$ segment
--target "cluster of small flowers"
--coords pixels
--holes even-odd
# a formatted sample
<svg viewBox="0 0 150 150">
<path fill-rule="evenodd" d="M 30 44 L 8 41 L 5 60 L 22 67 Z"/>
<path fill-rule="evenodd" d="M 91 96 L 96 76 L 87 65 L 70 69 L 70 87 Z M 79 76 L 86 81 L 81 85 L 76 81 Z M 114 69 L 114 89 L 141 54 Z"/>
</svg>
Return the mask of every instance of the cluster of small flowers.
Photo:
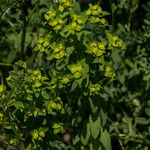
<svg viewBox="0 0 150 150">
<path fill-rule="evenodd" d="M 90 45 L 90 49 L 94 56 L 95 55 L 97 57 L 99 57 L 103 55 L 105 51 L 107 43 L 105 42 L 92 42 Z"/>
<path fill-rule="evenodd" d="M 59 11 L 62 12 L 67 8 L 72 7 L 74 4 L 75 0 L 59 0 Z"/>
<path fill-rule="evenodd" d="M 74 64 L 69 67 L 69 68 L 71 72 L 72 73 L 74 78 L 77 79 L 81 77 L 82 75 L 82 69 L 83 71 L 82 65 L 78 64 Z"/>
<path fill-rule="evenodd" d="M 64 131 L 63 124 L 61 123 L 54 123 L 53 127 L 52 125 L 53 131 L 53 133 L 56 134 L 60 133 L 64 133 Z"/>
<path fill-rule="evenodd" d="M 62 59 L 64 57 L 65 53 L 64 49 L 65 51 L 65 47 L 61 44 L 57 44 L 57 46 L 56 44 L 53 50 L 53 53 L 52 54 L 53 58 L 60 59 Z"/>
<path fill-rule="evenodd" d="M 42 128 L 37 128 L 39 129 L 35 129 L 32 133 L 32 140 L 34 141 L 35 140 L 39 140 L 39 141 L 43 140 L 44 136 L 45 138 L 45 134 L 47 130 L 48 129 Z"/>
<path fill-rule="evenodd" d="M 35 48 L 35 51 L 43 52 L 47 52 L 49 47 L 49 36 L 45 36 L 45 37 L 42 38 L 42 37 L 38 39 L 37 44 Z"/>
<path fill-rule="evenodd" d="M 103 18 L 101 17 L 103 17 L 103 13 L 102 9 L 99 5 L 95 5 L 89 4 L 89 8 L 86 12 L 86 15 L 91 17 L 90 20 L 93 24 L 94 22 L 97 23 L 105 24 L 106 22 L 107 21 Z"/>
<path fill-rule="evenodd" d="M 94 84 L 92 84 L 89 86 L 90 94 L 93 95 L 99 94 L 100 88 L 100 84 L 98 83 Z"/>
<path fill-rule="evenodd" d="M 64 112 L 63 105 L 62 101 L 60 97 L 57 97 L 53 99 L 49 101 L 49 102 L 47 106 L 48 114 L 54 115 L 58 113 L 59 112 L 63 114 Z"/>
<path fill-rule="evenodd" d="M 44 16 L 46 20 L 46 24 L 47 22 L 51 27 L 52 25 L 53 29 L 57 31 L 61 29 L 63 26 L 65 22 L 62 17 L 58 16 L 57 18 L 57 14 L 55 10 L 50 10 L 46 12 Z"/>
<path fill-rule="evenodd" d="M 115 48 L 119 48 L 124 49 L 125 47 L 125 46 L 123 42 L 118 36 L 114 36 L 109 33 L 107 33 L 107 37 L 109 42 L 108 48 L 110 49 Z"/>
<path fill-rule="evenodd" d="M 109 80 L 111 81 L 115 80 L 116 76 L 115 72 L 114 71 L 110 66 L 106 66 L 105 68 L 105 72 L 104 74 L 107 78 L 111 79 Z"/>
<path fill-rule="evenodd" d="M 82 27 L 85 23 L 84 19 L 79 16 L 75 14 L 73 15 L 72 16 L 72 21 L 71 25 L 72 29 L 77 30 L 75 31 L 79 31 L 83 28 Z"/>
<path fill-rule="evenodd" d="M 48 79 L 47 78 L 42 76 L 41 71 L 39 70 L 33 70 L 30 77 L 31 80 L 30 80 L 32 84 L 33 89 L 34 88 L 38 88 L 41 87 L 42 84 L 44 80 Z M 29 72 L 30 72 L 30 71 L 29 70 Z"/>
</svg>

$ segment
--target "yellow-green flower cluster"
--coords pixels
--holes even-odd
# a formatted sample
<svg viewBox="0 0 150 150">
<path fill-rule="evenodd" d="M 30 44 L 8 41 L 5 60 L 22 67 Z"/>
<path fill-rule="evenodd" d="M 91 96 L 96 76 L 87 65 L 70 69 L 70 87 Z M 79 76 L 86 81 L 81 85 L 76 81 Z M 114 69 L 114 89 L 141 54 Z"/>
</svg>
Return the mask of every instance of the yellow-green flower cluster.
<svg viewBox="0 0 150 150">
<path fill-rule="evenodd" d="M 58 112 L 59 112 L 63 114 L 64 112 L 63 105 L 62 101 L 60 97 L 56 97 L 55 99 L 50 100 L 47 106 L 48 111 L 48 115 L 49 114 L 55 115 L 57 111 Z"/>
<path fill-rule="evenodd" d="M 90 94 L 93 95 L 99 94 L 100 88 L 100 84 L 96 83 L 97 84 L 92 84 L 89 86 Z"/>
<path fill-rule="evenodd" d="M 102 17 L 102 9 L 99 5 L 95 5 L 89 4 L 89 8 L 86 12 L 86 15 L 91 17 L 90 21 L 94 23 L 95 22 L 96 23 L 100 22 L 98 23 L 105 24 L 106 22 L 107 21 L 103 18 L 98 18 L 101 17 Z"/>
<path fill-rule="evenodd" d="M 64 22 L 63 18 L 62 18 L 58 16 L 57 18 L 57 14 L 55 10 L 49 10 L 49 11 L 45 13 L 44 18 L 45 16 L 46 21 L 49 25 L 53 27 L 53 29 L 57 31 L 58 30 L 59 30 L 63 27 L 64 23 Z"/>
<path fill-rule="evenodd" d="M 110 66 L 106 66 L 105 69 L 105 71 L 104 75 L 112 81 L 116 78 L 116 75 L 112 68 Z"/>
<path fill-rule="evenodd" d="M 41 83 L 48 78 L 44 77 L 43 77 L 40 70 L 33 70 L 30 78 L 31 78 L 32 87 L 34 88 L 38 88 L 43 84 Z"/>
<path fill-rule="evenodd" d="M 101 12 L 102 14 L 102 9 L 99 5 L 95 5 L 89 4 L 89 8 L 86 12 L 87 17 L 88 16 L 92 15 L 93 16 L 99 16 L 100 14 Z"/>
<path fill-rule="evenodd" d="M 56 134 L 60 133 L 64 133 L 64 131 L 63 124 L 61 123 L 54 123 L 53 127 L 52 125 L 53 131 L 53 133 Z"/>
<path fill-rule="evenodd" d="M 47 130 L 44 128 L 40 128 L 35 130 L 32 132 L 32 140 L 37 140 L 41 141 L 45 136 L 45 134 Z"/>
<path fill-rule="evenodd" d="M 48 37 L 43 37 L 42 39 L 42 37 L 38 39 L 37 44 L 35 48 L 35 51 L 46 52 L 48 51 L 49 45 L 49 37 L 47 36 Z"/>
<path fill-rule="evenodd" d="M 106 42 L 92 42 L 90 45 L 90 50 L 93 54 L 94 55 L 97 57 L 99 57 L 103 55 L 105 51 L 106 47 Z"/>
<path fill-rule="evenodd" d="M 72 29 L 77 30 L 75 31 L 80 31 L 85 23 L 85 22 L 83 18 L 75 14 L 73 15 L 72 16 L 72 21 L 71 25 Z"/>
<path fill-rule="evenodd" d="M 59 87 L 61 88 L 68 84 L 70 81 L 70 79 L 66 76 L 62 77 L 59 77 Z"/>
<path fill-rule="evenodd" d="M 77 79 L 81 77 L 82 75 L 82 69 L 83 71 L 82 65 L 78 64 L 75 64 L 71 65 L 69 69 L 70 69 L 70 70 L 73 75 L 73 77 Z"/>
<path fill-rule="evenodd" d="M 59 0 L 59 11 L 63 12 L 65 9 L 73 6 L 75 0 Z"/>
<path fill-rule="evenodd" d="M 65 54 L 65 50 L 64 52 L 65 48 L 62 44 L 57 44 L 53 49 L 53 55 L 52 53 L 53 58 L 60 59 L 62 59 L 64 56 Z"/>
<path fill-rule="evenodd" d="M 119 48 L 124 49 L 125 47 L 124 43 L 123 42 L 118 36 L 114 36 L 109 33 L 107 33 L 107 37 L 109 42 L 109 46 L 110 50 L 112 48 Z"/>
<path fill-rule="evenodd" d="M 68 77 L 64 77 L 61 79 L 61 83 L 65 85 L 68 83 L 70 82 L 68 81 L 70 81 Z"/>
<path fill-rule="evenodd" d="M 55 10 L 51 10 L 47 11 L 44 15 L 44 16 L 47 21 L 48 22 L 52 20 L 56 17 L 56 13 L 57 14 Z"/>
</svg>

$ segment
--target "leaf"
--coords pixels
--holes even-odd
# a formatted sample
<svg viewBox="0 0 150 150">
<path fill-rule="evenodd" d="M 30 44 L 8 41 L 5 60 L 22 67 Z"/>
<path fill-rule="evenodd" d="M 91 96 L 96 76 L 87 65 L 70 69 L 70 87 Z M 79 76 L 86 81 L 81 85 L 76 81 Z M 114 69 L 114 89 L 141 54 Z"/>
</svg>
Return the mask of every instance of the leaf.
<svg viewBox="0 0 150 150">
<path fill-rule="evenodd" d="M 71 88 L 70 92 L 74 91 L 77 86 L 77 83 L 78 82 L 74 81 Z"/>
<path fill-rule="evenodd" d="M 74 11 L 78 13 L 81 11 L 80 4 L 80 3 L 76 1 L 74 5 Z"/>
<path fill-rule="evenodd" d="M 96 105 L 94 105 L 93 101 L 89 96 L 89 100 L 92 112 L 95 113 L 96 113 L 97 109 L 98 111 L 98 106 Z"/>
<path fill-rule="evenodd" d="M 81 142 L 85 145 L 87 145 L 88 142 L 90 137 L 90 126 L 88 122 L 86 125 L 86 128 L 84 128 L 82 133 L 81 136 Z"/>
<path fill-rule="evenodd" d="M 92 117 L 90 114 L 89 121 L 90 129 L 92 137 L 95 139 L 97 138 L 100 133 L 101 123 L 101 119 L 99 115 L 97 116 L 95 116 L 95 113 Z M 97 117 L 95 121 L 94 122 L 95 117 Z M 94 119 L 93 120 L 93 118 L 94 118 Z"/>
<path fill-rule="evenodd" d="M 66 49 L 66 53 L 69 55 L 71 55 L 74 50 L 74 47 L 72 45 L 71 47 L 67 47 Z"/>
<path fill-rule="evenodd" d="M 104 127 L 107 121 L 107 114 L 105 113 L 104 112 L 101 108 L 100 112 L 102 120 L 102 126 Z"/>
<path fill-rule="evenodd" d="M 80 41 L 82 36 L 83 35 L 87 36 L 85 35 L 92 33 L 89 31 L 82 31 L 78 33 L 76 33 L 78 41 Z"/>
<path fill-rule="evenodd" d="M 106 11 L 104 11 L 102 12 L 103 16 L 106 16 L 111 14 Z"/>
<path fill-rule="evenodd" d="M 47 92 L 46 90 L 42 90 L 42 92 L 41 93 L 43 98 L 45 99 L 49 99 L 50 97 L 50 96 Z"/>
<path fill-rule="evenodd" d="M 90 150 L 102 150 L 102 148 L 99 142 L 100 141 L 95 140 L 95 142 L 90 143 Z"/>
<path fill-rule="evenodd" d="M 150 118 L 150 108 L 146 108 L 145 111 L 145 112 Z"/>
<path fill-rule="evenodd" d="M 12 63 L 16 57 L 17 52 L 15 50 L 11 50 L 8 55 L 6 63 L 7 62 L 8 63 Z"/>
<path fill-rule="evenodd" d="M 112 58 L 115 63 L 120 63 L 121 61 L 121 59 L 119 55 L 117 50 L 113 50 L 115 51 L 112 51 Z"/>
<path fill-rule="evenodd" d="M 100 140 L 105 149 L 106 150 L 111 150 L 112 149 L 111 146 L 111 142 L 110 135 L 107 130 L 103 131 L 101 129 L 101 135 Z"/>
<path fill-rule="evenodd" d="M 142 125 L 146 125 L 149 124 L 150 121 L 145 118 L 141 117 L 137 117 L 136 119 L 135 117 L 135 122 Z"/>
<path fill-rule="evenodd" d="M 139 74 L 140 72 L 138 69 L 137 63 L 135 63 L 132 69 L 129 74 L 129 79 Z"/>
<path fill-rule="evenodd" d="M 73 145 L 77 144 L 80 140 L 79 134 L 78 136 L 77 134 L 73 140 Z"/>
</svg>

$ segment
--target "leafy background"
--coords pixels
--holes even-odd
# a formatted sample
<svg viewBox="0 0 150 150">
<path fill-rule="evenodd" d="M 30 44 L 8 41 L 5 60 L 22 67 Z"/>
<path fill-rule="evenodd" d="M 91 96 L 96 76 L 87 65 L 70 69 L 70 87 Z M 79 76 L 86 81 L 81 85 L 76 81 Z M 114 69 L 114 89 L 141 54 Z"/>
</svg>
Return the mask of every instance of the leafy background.
<svg viewBox="0 0 150 150">
<path fill-rule="evenodd" d="M 107 18 L 111 27 L 112 32 L 119 34 L 122 38 L 126 45 L 126 50 L 121 54 L 116 53 L 112 56 L 115 62 L 115 70 L 118 78 L 110 84 L 105 87 L 110 89 L 109 94 L 109 101 L 106 107 L 106 111 L 108 112 L 109 121 L 111 122 L 110 136 L 111 136 L 112 149 L 129 150 L 149 150 L 150 141 L 150 99 L 149 95 L 150 87 L 150 47 L 150 1 L 142 0 L 144 1 L 136 0 L 97 0 L 93 1 L 87 0 L 79 0 L 82 11 L 83 10 L 87 9 L 89 2 L 94 4 L 99 3 L 103 9 L 110 13 L 110 14 Z M 8 0 L 5 1 L 1 0 L 0 3 L 0 54 L 0 71 L 1 83 L 5 82 L 6 76 L 7 78 L 15 62 L 21 59 L 27 62 L 30 66 L 34 66 L 33 61 L 36 55 L 33 51 L 37 40 L 39 38 L 40 34 L 45 32 L 45 28 L 42 23 L 43 19 L 43 14 L 49 7 L 49 1 L 45 0 L 24 0 L 26 1 Z M 61 143 L 54 141 L 53 145 L 60 147 Z M 6 142 L 1 142 L 1 146 Z"/>
</svg>

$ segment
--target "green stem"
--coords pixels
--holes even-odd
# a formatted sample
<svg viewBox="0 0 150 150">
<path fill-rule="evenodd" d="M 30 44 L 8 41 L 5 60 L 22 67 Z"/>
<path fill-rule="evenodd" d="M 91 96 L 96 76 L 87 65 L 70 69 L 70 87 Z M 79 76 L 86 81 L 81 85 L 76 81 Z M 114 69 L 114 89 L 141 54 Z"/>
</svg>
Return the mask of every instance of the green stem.
<svg viewBox="0 0 150 150">
<path fill-rule="evenodd" d="M 23 59 L 24 58 L 25 46 L 26 37 L 27 27 L 28 22 L 27 21 L 28 9 L 27 5 L 28 6 L 25 2 L 22 2 L 21 6 L 23 21 L 22 33 L 21 42 L 21 58 Z"/>
<path fill-rule="evenodd" d="M 113 4 L 111 0 L 109 0 L 109 2 L 111 10 L 111 19 L 112 27 L 112 31 L 114 31 L 114 27 L 115 17 L 114 15 L 115 11 L 114 6 L 113 8 L 114 2 Z"/>
<path fill-rule="evenodd" d="M 0 62 L 0 66 L 12 67 L 13 65 L 13 64 L 1 63 Z"/>
</svg>

